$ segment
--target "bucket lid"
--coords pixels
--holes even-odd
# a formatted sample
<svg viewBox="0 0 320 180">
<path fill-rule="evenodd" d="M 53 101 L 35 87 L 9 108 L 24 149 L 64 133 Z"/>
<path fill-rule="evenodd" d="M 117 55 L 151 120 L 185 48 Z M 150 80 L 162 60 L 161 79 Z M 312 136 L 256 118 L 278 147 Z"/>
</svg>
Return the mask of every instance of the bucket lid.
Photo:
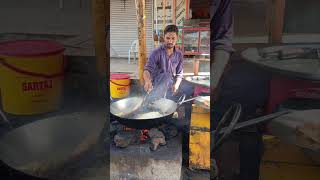
<svg viewBox="0 0 320 180">
<path fill-rule="evenodd" d="M 110 77 L 110 79 L 115 79 L 113 80 L 120 79 L 129 79 L 130 78 L 128 74 L 111 74 Z"/>
<path fill-rule="evenodd" d="M 0 44 L 0 55 L 13 56 L 38 56 L 51 55 L 56 54 L 62 52 L 65 48 L 60 44 L 56 42 L 47 40 L 16 40 L 12 41 L 8 41 L 2 42 Z"/>
</svg>

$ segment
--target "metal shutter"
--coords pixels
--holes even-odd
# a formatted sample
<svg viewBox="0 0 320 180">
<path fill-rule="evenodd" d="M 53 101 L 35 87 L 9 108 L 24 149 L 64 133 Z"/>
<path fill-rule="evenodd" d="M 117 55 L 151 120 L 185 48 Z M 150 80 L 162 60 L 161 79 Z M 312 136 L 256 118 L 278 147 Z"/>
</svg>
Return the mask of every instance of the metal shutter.
<svg viewBox="0 0 320 180">
<path fill-rule="evenodd" d="M 111 10 L 110 19 L 110 57 L 119 57 L 128 58 L 128 51 L 130 48 L 132 41 L 137 40 L 137 24 L 136 15 L 135 0 L 111 0 L 110 5 L 110 12 Z M 152 24 L 152 0 L 146 0 L 146 18 L 147 16 L 146 23 L 147 27 L 146 28 L 147 48 L 148 54 L 153 48 Z"/>
</svg>

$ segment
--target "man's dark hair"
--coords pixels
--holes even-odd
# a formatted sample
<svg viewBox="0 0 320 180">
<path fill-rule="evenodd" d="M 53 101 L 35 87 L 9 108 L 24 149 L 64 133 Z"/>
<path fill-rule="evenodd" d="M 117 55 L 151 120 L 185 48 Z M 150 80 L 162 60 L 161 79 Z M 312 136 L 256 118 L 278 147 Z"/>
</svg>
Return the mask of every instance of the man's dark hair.
<svg viewBox="0 0 320 180">
<path fill-rule="evenodd" d="M 175 25 L 167 25 L 164 31 L 164 35 L 169 32 L 174 32 L 178 35 L 179 30 L 177 26 Z"/>
</svg>

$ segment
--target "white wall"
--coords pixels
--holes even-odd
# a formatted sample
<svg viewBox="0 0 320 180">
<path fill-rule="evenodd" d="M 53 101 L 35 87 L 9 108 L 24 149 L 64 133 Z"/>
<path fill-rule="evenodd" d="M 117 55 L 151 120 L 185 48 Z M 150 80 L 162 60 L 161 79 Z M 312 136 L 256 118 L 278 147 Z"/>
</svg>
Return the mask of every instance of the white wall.
<svg viewBox="0 0 320 180">
<path fill-rule="evenodd" d="M 34 33 L 57 34 L 91 34 L 91 30 L 92 26 L 91 21 L 91 0 L 82 0 L 83 4 L 81 9 L 80 4 L 80 0 L 64 0 L 64 8 L 62 9 L 59 8 L 59 4 L 60 0 L 0 0 L 0 33 L 8 32 L 23 33 Z"/>
</svg>

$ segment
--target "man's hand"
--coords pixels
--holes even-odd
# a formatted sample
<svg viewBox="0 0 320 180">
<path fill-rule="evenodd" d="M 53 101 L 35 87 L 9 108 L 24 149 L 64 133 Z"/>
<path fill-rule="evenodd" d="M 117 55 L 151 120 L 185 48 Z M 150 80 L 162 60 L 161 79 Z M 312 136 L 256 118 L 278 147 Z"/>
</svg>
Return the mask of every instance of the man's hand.
<svg viewBox="0 0 320 180">
<path fill-rule="evenodd" d="M 211 77 L 210 81 L 211 80 L 210 84 L 211 88 L 211 91 L 215 92 L 213 94 L 214 101 L 215 99 L 216 101 L 219 97 L 219 92 L 221 87 L 221 83 L 220 82 L 222 78 L 223 75 L 227 69 L 230 58 L 230 53 L 224 50 L 215 50 L 214 53 L 214 60 L 212 64 L 211 62 L 211 68 L 210 70 L 212 79 Z"/>
<path fill-rule="evenodd" d="M 179 85 L 180 84 L 175 83 L 172 88 L 173 95 L 176 95 L 178 93 Z"/>
<path fill-rule="evenodd" d="M 173 86 L 172 89 L 173 95 L 176 95 L 178 92 L 179 87 L 181 83 L 182 79 L 183 78 L 179 77 L 176 79 L 176 81 Z"/>
<path fill-rule="evenodd" d="M 145 91 L 149 93 L 153 88 L 152 82 L 150 81 L 145 81 L 144 88 Z"/>
<path fill-rule="evenodd" d="M 145 82 L 144 86 L 144 90 L 149 93 L 153 88 L 152 82 L 151 79 L 150 74 L 149 72 L 145 70 L 143 74 L 143 77 Z"/>
</svg>

